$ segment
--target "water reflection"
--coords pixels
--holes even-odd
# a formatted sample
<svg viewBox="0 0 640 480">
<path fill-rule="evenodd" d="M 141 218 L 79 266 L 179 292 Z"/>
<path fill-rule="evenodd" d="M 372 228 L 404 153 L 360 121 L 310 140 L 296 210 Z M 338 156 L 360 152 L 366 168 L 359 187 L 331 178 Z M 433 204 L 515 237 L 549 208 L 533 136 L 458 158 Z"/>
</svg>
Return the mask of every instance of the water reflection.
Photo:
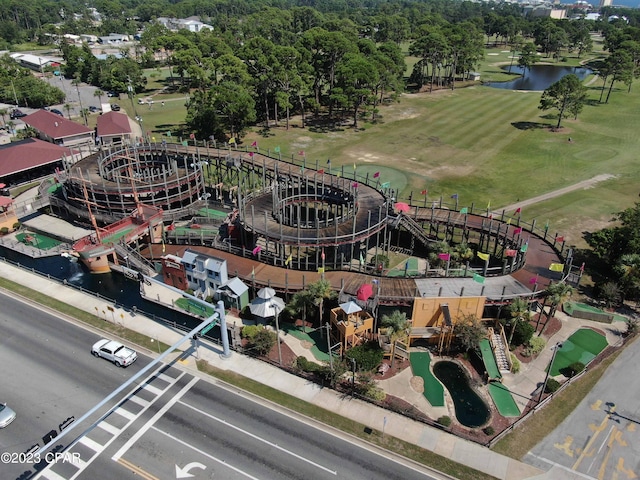
<svg viewBox="0 0 640 480">
<path fill-rule="evenodd" d="M 535 65 L 526 71 L 526 75 L 520 77 L 515 80 L 506 82 L 488 82 L 483 84 L 495 88 L 515 90 L 542 91 L 546 89 L 551 85 L 565 76 L 572 73 L 578 76 L 579 80 L 584 80 L 588 75 L 592 74 L 592 70 L 582 67 L 574 67 L 550 65 Z M 511 66 L 511 73 L 523 75 L 524 69 L 518 66 Z M 508 71 L 510 67 L 506 66 L 502 68 Z"/>
</svg>

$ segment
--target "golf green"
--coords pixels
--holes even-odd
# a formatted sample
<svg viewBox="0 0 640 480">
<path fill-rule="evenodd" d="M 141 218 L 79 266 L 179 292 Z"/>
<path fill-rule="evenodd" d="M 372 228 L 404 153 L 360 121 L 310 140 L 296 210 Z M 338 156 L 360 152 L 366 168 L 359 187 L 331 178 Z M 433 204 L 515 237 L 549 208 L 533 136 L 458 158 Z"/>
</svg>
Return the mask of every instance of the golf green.
<svg viewBox="0 0 640 480">
<path fill-rule="evenodd" d="M 431 373 L 430 366 L 431 358 L 429 352 L 414 352 L 410 354 L 410 359 L 412 370 L 414 375 L 423 378 L 424 384 L 424 392 L 423 394 L 432 406 L 444 406 L 444 387 L 436 377 Z"/>
<path fill-rule="evenodd" d="M 508 388 L 499 382 L 489 382 L 489 392 L 500 414 L 505 417 L 520 417 L 520 411 Z"/>
<path fill-rule="evenodd" d="M 590 329 L 580 329 L 563 342 L 561 347 L 557 352 L 550 371 L 551 376 L 559 375 L 563 369 L 576 362 L 580 362 L 586 366 L 594 358 L 608 345 L 606 337 Z"/>
</svg>

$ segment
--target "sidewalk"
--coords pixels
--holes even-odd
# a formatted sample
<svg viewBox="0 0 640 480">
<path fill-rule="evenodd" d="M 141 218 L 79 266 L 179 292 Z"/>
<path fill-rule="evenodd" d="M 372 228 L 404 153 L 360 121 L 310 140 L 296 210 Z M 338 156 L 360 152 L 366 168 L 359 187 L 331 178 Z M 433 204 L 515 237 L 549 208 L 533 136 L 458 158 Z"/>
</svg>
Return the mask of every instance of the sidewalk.
<svg viewBox="0 0 640 480">
<path fill-rule="evenodd" d="M 325 389 L 261 361 L 233 352 L 227 360 L 220 357 L 221 348 L 207 344 L 199 349 L 198 356 L 216 367 L 235 372 L 358 422 L 378 430 L 385 429 L 385 433 L 504 480 L 534 479 L 538 480 L 559 478 L 553 470 L 547 472 L 494 452 L 486 448 L 442 431 L 413 421 L 405 417 L 361 401 L 346 397 L 330 389 Z M 108 304 L 104 301 L 0 261 L 0 276 L 29 287 L 45 295 L 64 300 L 68 304 L 92 313 L 105 310 Z M 123 326 L 170 345 L 182 337 L 184 333 L 174 331 L 169 328 L 141 315 L 117 309 L 114 316 Z M 531 388 L 530 383 L 513 381 L 515 391 L 525 391 Z M 533 382 L 528 375 L 520 374 L 515 378 Z M 571 473 L 565 471 L 562 478 L 572 479 Z M 567 329 L 566 337 L 576 329 Z M 232 324 L 235 318 L 229 317 L 227 321 Z"/>
</svg>

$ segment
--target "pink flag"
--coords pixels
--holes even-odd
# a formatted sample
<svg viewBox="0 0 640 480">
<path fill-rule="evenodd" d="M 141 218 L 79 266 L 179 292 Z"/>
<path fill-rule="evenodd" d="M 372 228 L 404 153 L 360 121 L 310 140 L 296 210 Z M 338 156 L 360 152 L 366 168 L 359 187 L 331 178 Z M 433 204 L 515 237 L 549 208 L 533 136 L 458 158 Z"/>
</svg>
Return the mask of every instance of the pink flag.
<svg viewBox="0 0 640 480">
<path fill-rule="evenodd" d="M 257 147 L 258 146 L 257 141 L 253 141 L 255 142 L 252 142 L 251 146 L 253 147 Z"/>
<path fill-rule="evenodd" d="M 305 151 L 304 150 L 300 150 L 298 153 L 298 155 L 303 156 L 305 155 Z"/>
<path fill-rule="evenodd" d="M 378 178 L 380 176 L 380 172 L 378 172 L 380 171 L 376 172 L 373 174 L 373 178 Z"/>
<path fill-rule="evenodd" d="M 324 174 L 324 169 L 321 169 L 316 172 L 321 175 Z"/>
<path fill-rule="evenodd" d="M 580 272 L 584 272 L 585 264 L 584 262 L 583 262 L 580 267 Z"/>
<path fill-rule="evenodd" d="M 195 139 L 195 134 L 193 133 L 190 134 L 190 139 Z"/>
<path fill-rule="evenodd" d="M 507 249 L 505 252 L 505 256 L 510 257 L 515 257 L 517 253 L 517 250 L 511 249 Z"/>
<path fill-rule="evenodd" d="M 531 277 L 529 281 L 529 284 L 536 284 L 538 280 L 538 276 L 536 275 L 535 277 Z"/>
<path fill-rule="evenodd" d="M 323 247 L 321 254 L 321 258 L 324 262 L 325 259 L 325 256 L 324 249 Z"/>
<path fill-rule="evenodd" d="M 514 235 L 519 235 L 521 234 L 523 229 L 521 228 L 523 227 L 518 227 L 513 230 Z"/>
<path fill-rule="evenodd" d="M 257 255 L 262 249 L 262 247 L 258 245 L 258 246 L 255 247 L 252 252 L 254 254 L 252 255 Z"/>
<path fill-rule="evenodd" d="M 254 152 L 249 152 L 248 156 L 249 155 L 251 157 L 255 156 L 254 155 Z"/>
<path fill-rule="evenodd" d="M 450 254 L 448 253 L 440 253 L 439 255 L 438 253 L 438 258 L 445 261 L 449 261 L 450 259 Z"/>
<path fill-rule="evenodd" d="M 519 207 L 515 210 L 514 215 L 517 214 L 521 213 L 521 208 Z"/>
<path fill-rule="evenodd" d="M 557 236 L 555 239 L 556 242 L 561 243 L 565 241 L 564 236 Z"/>
<path fill-rule="evenodd" d="M 352 185 L 354 188 L 358 188 L 358 182 L 353 182 Z"/>
</svg>

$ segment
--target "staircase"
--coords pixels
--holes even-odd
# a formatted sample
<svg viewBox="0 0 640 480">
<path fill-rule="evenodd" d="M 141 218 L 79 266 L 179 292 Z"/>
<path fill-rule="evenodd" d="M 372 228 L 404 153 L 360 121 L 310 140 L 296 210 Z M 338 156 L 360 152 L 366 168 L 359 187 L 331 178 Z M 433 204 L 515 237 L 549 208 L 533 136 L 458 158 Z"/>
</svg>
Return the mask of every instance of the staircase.
<svg viewBox="0 0 640 480">
<path fill-rule="evenodd" d="M 426 234 L 422 226 L 408 216 L 404 215 L 401 212 L 394 220 L 393 224 L 394 228 L 401 226 L 405 228 L 408 231 L 424 245 L 428 245 L 435 242 L 435 240 L 430 239 Z"/>
<path fill-rule="evenodd" d="M 496 360 L 496 363 L 500 372 L 510 372 L 510 364 L 507 359 L 508 351 L 506 351 L 505 346 L 500 335 L 494 332 L 491 338 L 491 343 L 493 347 L 494 356 Z"/>
<path fill-rule="evenodd" d="M 143 257 L 134 249 L 122 243 L 115 244 L 115 251 L 121 259 L 127 259 L 127 264 L 145 275 L 149 276 L 155 274 L 155 269 L 153 264 Z"/>
</svg>

